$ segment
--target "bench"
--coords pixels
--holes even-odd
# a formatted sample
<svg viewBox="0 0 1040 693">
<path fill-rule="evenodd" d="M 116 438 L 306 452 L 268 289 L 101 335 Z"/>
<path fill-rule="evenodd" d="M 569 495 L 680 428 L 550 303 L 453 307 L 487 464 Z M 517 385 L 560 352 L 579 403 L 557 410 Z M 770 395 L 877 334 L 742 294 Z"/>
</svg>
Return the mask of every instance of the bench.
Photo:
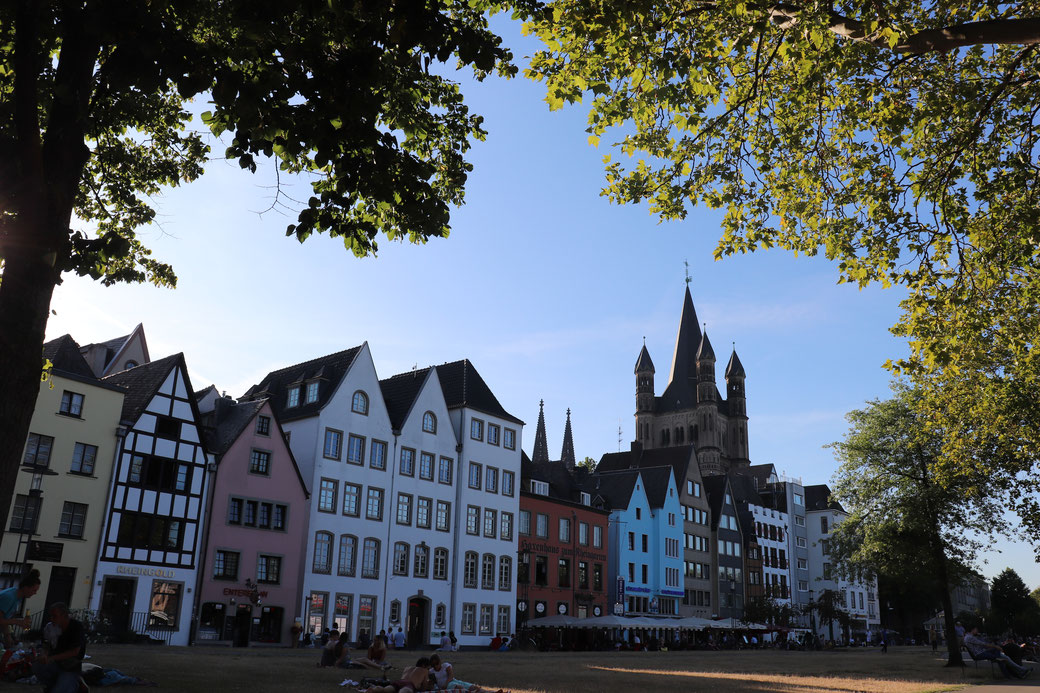
<svg viewBox="0 0 1040 693">
<path fill-rule="evenodd" d="M 997 672 L 1003 673 L 998 664 L 997 660 L 991 659 L 978 659 L 970 649 L 970 648 L 965 647 L 971 659 L 975 664 L 976 668 L 978 668 L 981 661 L 987 661 L 990 665 L 991 673 L 995 678 Z"/>
</svg>

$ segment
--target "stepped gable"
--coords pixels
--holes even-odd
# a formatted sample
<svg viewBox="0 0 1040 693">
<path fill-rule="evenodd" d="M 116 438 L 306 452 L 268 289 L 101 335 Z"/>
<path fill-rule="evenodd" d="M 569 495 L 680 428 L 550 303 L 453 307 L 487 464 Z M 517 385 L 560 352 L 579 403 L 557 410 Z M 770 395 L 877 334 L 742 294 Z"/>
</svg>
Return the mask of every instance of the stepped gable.
<svg viewBox="0 0 1040 693">
<path fill-rule="evenodd" d="M 43 344 L 43 357 L 51 362 L 54 370 L 92 380 L 98 380 L 82 355 L 80 345 L 69 335 L 67 334 Z"/>
<path fill-rule="evenodd" d="M 804 486 L 806 511 L 834 510 L 845 513 L 844 509 L 837 501 L 830 498 L 831 492 L 828 485 L 824 484 Z"/>
<path fill-rule="evenodd" d="M 379 381 L 380 388 L 392 427 L 396 431 L 400 431 L 428 377 L 432 368 L 428 367 L 395 375 Z"/>
<path fill-rule="evenodd" d="M 467 359 L 443 364 L 435 367 L 449 409 L 465 407 L 473 409 L 522 425 L 523 421 L 507 412 L 499 402 L 471 362 Z"/>
<path fill-rule="evenodd" d="M 276 417 L 283 422 L 295 420 L 315 415 L 328 403 L 343 377 L 364 345 L 360 345 L 349 349 L 308 361 L 290 366 L 268 373 L 260 383 L 250 388 L 241 399 L 250 399 L 269 398 Z M 296 385 L 303 387 L 306 382 L 319 378 L 323 383 L 319 388 L 318 399 L 314 402 L 304 403 L 304 391 L 300 392 L 300 405 L 290 408 L 286 407 L 288 387 Z"/>
<path fill-rule="evenodd" d="M 189 390 L 190 388 L 185 361 L 182 352 L 134 368 L 113 374 L 101 379 L 104 383 L 120 386 L 126 389 L 127 393 L 123 401 L 121 420 L 133 422 L 138 419 L 170 373 L 175 367 L 180 366 Z M 191 407 L 196 408 L 194 398 Z"/>
</svg>

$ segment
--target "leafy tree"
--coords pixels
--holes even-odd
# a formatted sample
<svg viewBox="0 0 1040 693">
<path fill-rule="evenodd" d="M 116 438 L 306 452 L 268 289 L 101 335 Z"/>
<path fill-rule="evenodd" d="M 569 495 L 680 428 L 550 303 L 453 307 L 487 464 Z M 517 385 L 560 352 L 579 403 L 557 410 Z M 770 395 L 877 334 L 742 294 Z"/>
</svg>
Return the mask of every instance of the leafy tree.
<svg viewBox="0 0 1040 693">
<path fill-rule="evenodd" d="M 779 627 L 786 627 L 790 625 L 798 612 L 790 603 L 780 601 L 770 596 L 756 596 L 748 599 L 745 604 L 742 622 L 746 624 L 755 623 L 764 624 Z"/>
<path fill-rule="evenodd" d="M 803 255 L 823 254 L 836 263 L 840 282 L 905 286 L 902 318 L 892 330 L 908 338 L 912 353 L 889 367 L 919 377 L 929 396 L 922 400 L 947 436 L 941 452 L 947 464 L 935 478 L 970 477 L 980 459 L 1000 483 L 989 487 L 1012 501 L 1040 539 L 1040 473 L 1040 353 L 1032 347 L 1040 330 L 1040 223 L 1038 149 L 1040 26 L 1033 3 L 976 0 L 939 4 L 918 0 L 827 3 L 718 0 L 667 3 L 662 0 L 550 0 L 545 11 L 529 15 L 528 28 L 546 44 L 532 59 L 527 75 L 545 82 L 550 108 L 586 99 L 590 142 L 609 136 L 619 157 L 607 153 L 605 195 L 617 203 L 645 203 L 661 219 L 681 219 L 698 203 L 726 211 L 716 257 L 778 246 Z"/>
<path fill-rule="evenodd" d="M 265 161 L 281 175 L 303 175 L 313 190 L 285 232 L 301 241 L 318 231 L 338 238 L 357 256 L 376 253 L 378 235 L 420 243 L 448 234 L 449 205 L 463 202 L 463 186 L 471 167 L 463 158 L 471 139 L 484 137 L 480 117 L 469 113 L 456 84 L 429 71 L 430 64 L 455 59 L 481 77 L 492 70 L 511 72 L 510 55 L 490 30 L 478 4 L 457 0 L 426 3 L 397 0 L 363 3 L 338 0 L 234 0 L 160 0 L 128 3 L 111 0 L 11 0 L 0 4 L 0 375 L 5 390 L 0 400 L 0 516 L 6 518 L 20 455 L 39 387 L 42 345 L 53 288 L 67 272 L 90 276 L 106 284 L 127 280 L 173 286 L 176 279 L 171 267 L 152 257 L 135 234 L 156 215 L 149 200 L 164 187 L 190 182 L 201 174 L 210 152 L 206 137 L 195 129 L 186 103 L 196 97 L 212 102 L 200 120 L 227 145 L 222 154 L 253 173 Z"/>
<path fill-rule="evenodd" d="M 1017 572 L 1010 568 L 1005 568 L 993 581 L 990 592 L 991 598 L 991 614 L 995 623 L 1000 630 L 1012 629 L 1018 632 L 1035 632 L 1040 616 L 1040 606 L 1031 597 L 1027 587 Z"/>
<path fill-rule="evenodd" d="M 817 598 L 806 607 L 809 613 L 814 612 L 821 625 L 827 623 L 829 640 L 834 643 L 834 623 L 837 622 L 842 629 L 847 629 L 850 623 L 850 617 L 844 606 L 844 602 L 839 591 L 827 589 L 821 592 Z"/>
<path fill-rule="evenodd" d="M 943 486 L 936 481 L 935 472 L 944 433 L 917 414 L 915 399 L 921 395 L 915 390 L 896 385 L 891 400 L 869 402 L 867 408 L 847 414 L 851 427 L 844 440 L 832 445 L 841 464 L 831 488 L 849 515 L 834 531 L 831 543 L 832 557 L 846 573 L 880 573 L 915 581 L 939 597 L 945 616 L 945 636 L 949 650 L 948 667 L 962 662 L 955 634 L 951 588 L 963 580 L 985 538 L 1012 531 L 1003 517 L 1003 508 L 993 496 L 985 493 L 985 479 L 971 479 L 959 486 Z"/>
<path fill-rule="evenodd" d="M 1040 608 L 1040 587 L 1035 588 L 1030 594 L 1030 596 L 1034 601 Z"/>
<path fill-rule="evenodd" d="M 596 460 L 588 456 L 581 460 L 576 463 L 576 467 L 579 469 L 583 469 L 590 473 L 594 472 L 598 464 Z"/>
</svg>

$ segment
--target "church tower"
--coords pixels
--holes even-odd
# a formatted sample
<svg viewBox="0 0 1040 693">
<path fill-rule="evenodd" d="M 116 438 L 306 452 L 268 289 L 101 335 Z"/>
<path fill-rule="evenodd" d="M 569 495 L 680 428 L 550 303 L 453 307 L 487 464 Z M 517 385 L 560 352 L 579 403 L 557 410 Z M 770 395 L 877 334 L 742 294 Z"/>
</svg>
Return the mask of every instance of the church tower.
<svg viewBox="0 0 1040 693">
<path fill-rule="evenodd" d="M 538 418 L 534 446 L 532 454 L 532 462 L 549 462 L 544 415 L 544 399 L 540 401 Z"/>
<path fill-rule="evenodd" d="M 734 348 L 725 372 L 725 377 L 727 385 L 727 401 L 729 406 L 731 446 L 731 456 L 735 459 L 745 462 L 749 462 L 748 428 L 747 423 L 745 383 L 746 374 Z"/>
<path fill-rule="evenodd" d="M 636 440 L 648 446 L 652 445 L 652 428 L 654 401 L 654 381 L 655 369 L 644 341 L 634 371 L 636 379 Z"/>
<path fill-rule="evenodd" d="M 696 357 L 697 390 L 696 424 L 698 432 L 696 447 L 702 473 L 708 475 L 723 473 L 719 442 L 720 428 L 715 370 L 716 357 L 707 334 L 705 330 L 702 336 Z"/>
<path fill-rule="evenodd" d="M 566 422 L 562 449 L 561 454 L 561 461 L 566 465 L 567 469 L 573 471 L 575 467 L 575 457 L 570 416 L 571 412 L 568 407 L 566 415 Z"/>
</svg>

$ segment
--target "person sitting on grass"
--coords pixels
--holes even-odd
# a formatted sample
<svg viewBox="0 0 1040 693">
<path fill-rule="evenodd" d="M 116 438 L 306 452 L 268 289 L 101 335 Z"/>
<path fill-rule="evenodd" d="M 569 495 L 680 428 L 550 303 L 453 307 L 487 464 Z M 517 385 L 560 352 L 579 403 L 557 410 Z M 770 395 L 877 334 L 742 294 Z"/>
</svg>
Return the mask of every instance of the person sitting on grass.
<svg viewBox="0 0 1040 693">
<path fill-rule="evenodd" d="M 70 617 L 67 606 L 63 603 L 55 603 L 50 608 L 50 619 L 61 631 L 54 646 L 50 648 L 49 654 L 38 657 L 32 668 L 33 672 L 47 693 L 78 693 L 82 663 L 85 652 L 86 639 L 82 623 Z"/>
<path fill-rule="evenodd" d="M 366 689 L 364 693 L 415 693 L 428 690 L 429 684 L 429 675 L 430 659 L 423 657 L 418 660 L 414 666 L 405 669 L 401 679 L 392 682 L 385 686 L 374 686 Z"/>
<path fill-rule="evenodd" d="M 356 663 L 368 668 L 384 670 L 391 668 L 391 664 L 386 660 L 387 652 L 387 648 L 383 636 L 377 635 L 367 652 L 367 657 L 357 659 Z"/>
<path fill-rule="evenodd" d="M 1026 678 L 1033 668 L 1024 668 L 1016 664 L 1003 652 L 1000 646 L 988 642 L 980 636 L 978 627 L 976 624 L 964 638 L 964 643 L 972 657 L 976 660 L 991 660 L 996 661 L 1006 679 L 1013 675 L 1019 678 Z"/>
<path fill-rule="evenodd" d="M 329 632 L 326 644 L 322 647 L 321 656 L 317 667 L 330 667 L 334 665 L 336 658 L 335 650 L 340 640 L 340 634 L 337 629 L 333 629 Z"/>
<path fill-rule="evenodd" d="M 433 653 L 429 660 L 429 674 L 434 681 L 437 689 L 441 691 L 462 690 L 471 693 L 485 693 L 485 689 L 475 684 L 454 678 L 454 671 L 450 663 L 441 661 L 439 655 Z M 504 693 L 500 688 L 496 693 Z"/>
</svg>

